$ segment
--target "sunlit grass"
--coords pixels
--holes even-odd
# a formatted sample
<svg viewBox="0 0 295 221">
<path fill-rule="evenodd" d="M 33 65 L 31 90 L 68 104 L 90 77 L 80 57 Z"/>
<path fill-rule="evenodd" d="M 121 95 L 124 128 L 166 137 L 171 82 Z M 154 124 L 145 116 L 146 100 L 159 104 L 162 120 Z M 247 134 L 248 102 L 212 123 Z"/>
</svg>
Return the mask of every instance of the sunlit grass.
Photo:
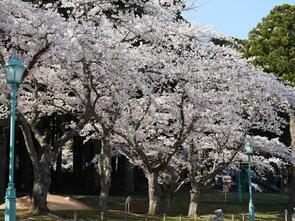
<svg viewBox="0 0 295 221">
<path fill-rule="evenodd" d="M 242 220 L 243 214 L 248 221 L 248 195 L 244 193 L 244 200 L 242 204 L 238 204 L 237 194 L 232 192 L 227 194 L 227 203 L 225 203 L 224 197 L 224 193 L 218 192 L 212 192 L 201 195 L 198 218 L 195 220 L 204 221 L 214 214 L 214 210 L 222 208 L 225 214 L 225 221 L 232 221 L 233 216 L 235 221 Z M 140 196 L 132 196 L 130 207 L 131 207 L 131 213 L 124 213 L 124 207 L 125 197 L 111 197 L 109 205 L 110 211 L 106 216 L 104 220 L 114 221 L 125 220 L 131 221 L 135 220 L 150 221 L 163 220 L 163 210 L 160 215 L 156 217 L 152 217 L 145 214 L 147 210 L 147 198 Z M 279 221 L 284 220 L 284 210 L 287 206 L 288 196 L 287 194 L 277 194 L 255 193 L 254 197 L 256 221 Z M 78 220 L 101 220 L 101 216 L 98 210 L 99 200 L 97 196 L 72 196 L 73 198 L 82 202 L 94 208 L 94 210 L 88 211 L 77 211 Z M 27 211 L 17 211 L 17 220 L 49 221 L 66 220 L 74 219 L 74 211 L 64 211 L 54 212 L 46 216 L 39 216 L 31 217 Z M 166 216 L 166 221 L 178 220 L 187 221 L 191 221 L 196 219 L 190 219 L 186 217 L 188 203 L 189 203 L 187 194 L 178 194 L 176 201 L 176 210 L 174 216 Z M 1 211 L 0 221 L 4 219 L 4 211 Z M 163 208 L 165 204 L 164 198 L 161 202 L 161 208 Z"/>
</svg>

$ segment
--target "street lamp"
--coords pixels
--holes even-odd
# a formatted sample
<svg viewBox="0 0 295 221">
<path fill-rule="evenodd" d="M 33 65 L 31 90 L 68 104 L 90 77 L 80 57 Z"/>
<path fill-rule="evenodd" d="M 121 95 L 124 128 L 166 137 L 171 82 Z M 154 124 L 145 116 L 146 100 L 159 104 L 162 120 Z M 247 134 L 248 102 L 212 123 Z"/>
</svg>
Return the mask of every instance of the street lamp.
<svg viewBox="0 0 295 221">
<path fill-rule="evenodd" d="M 11 106 L 10 129 L 10 144 L 9 167 L 9 180 L 8 187 L 6 191 L 5 204 L 5 221 L 15 221 L 16 207 L 16 192 L 14 186 L 14 155 L 15 133 L 15 108 L 16 90 L 17 86 L 21 83 L 25 67 L 21 60 L 19 60 L 14 54 L 6 63 L 4 66 L 4 72 L 6 79 L 6 83 L 11 86 Z"/>
<path fill-rule="evenodd" d="M 255 220 L 254 209 L 254 205 L 252 197 L 251 174 L 251 160 L 253 152 L 253 146 L 248 140 L 245 144 L 245 149 L 248 156 L 248 174 L 249 192 L 249 219 L 250 221 L 254 221 Z"/>
</svg>

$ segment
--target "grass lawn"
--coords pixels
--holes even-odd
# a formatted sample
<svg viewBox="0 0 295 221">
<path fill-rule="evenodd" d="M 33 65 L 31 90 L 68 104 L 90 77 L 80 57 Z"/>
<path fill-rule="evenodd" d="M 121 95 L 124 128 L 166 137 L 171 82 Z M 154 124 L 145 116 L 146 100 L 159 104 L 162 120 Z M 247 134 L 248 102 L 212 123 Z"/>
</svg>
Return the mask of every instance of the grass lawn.
<svg viewBox="0 0 295 221">
<path fill-rule="evenodd" d="M 248 210 L 248 195 L 244 193 L 244 202 L 239 205 L 237 198 L 237 194 L 233 192 L 227 194 L 227 204 L 224 200 L 224 193 L 220 192 L 212 192 L 201 195 L 201 203 L 199 209 L 199 215 L 197 219 L 199 221 L 206 221 L 211 213 L 213 218 L 214 210 L 222 208 L 225 214 L 225 220 L 227 221 L 232 220 L 232 215 L 234 215 L 234 220 L 242 220 L 242 214 L 245 214 L 245 220 L 248 220 L 247 212 Z M 114 221 L 123 220 L 133 221 L 134 220 L 150 221 L 163 220 L 163 215 L 156 217 L 149 217 L 145 215 L 147 208 L 147 199 L 142 196 L 133 196 L 131 202 L 130 207 L 131 213 L 127 214 L 124 213 L 124 207 L 125 197 L 111 197 L 109 205 L 110 211 L 106 218 L 104 220 Z M 256 221 L 284 221 L 284 210 L 287 206 L 288 196 L 287 194 L 277 194 L 255 193 L 254 198 Z M 95 209 L 91 211 L 81 211 L 77 212 L 78 220 L 101 220 L 98 208 L 99 202 L 97 196 L 72 196 L 73 198 L 82 202 L 83 202 Z M 17 211 L 17 220 L 52 221 L 73 219 L 74 213 L 71 211 L 65 211 L 55 212 L 51 215 L 39 217 L 32 217 L 25 211 Z M 188 195 L 184 194 L 178 194 L 176 201 L 176 212 L 174 217 L 166 217 L 166 221 L 179 220 L 185 221 L 196 220 L 183 217 L 187 212 L 188 200 Z M 4 216 L 4 211 L 1 211 L 0 220 L 2 220 Z M 161 207 L 164 207 L 165 202 L 163 198 L 161 202 Z M 180 219 L 180 214 L 183 216 Z"/>
</svg>

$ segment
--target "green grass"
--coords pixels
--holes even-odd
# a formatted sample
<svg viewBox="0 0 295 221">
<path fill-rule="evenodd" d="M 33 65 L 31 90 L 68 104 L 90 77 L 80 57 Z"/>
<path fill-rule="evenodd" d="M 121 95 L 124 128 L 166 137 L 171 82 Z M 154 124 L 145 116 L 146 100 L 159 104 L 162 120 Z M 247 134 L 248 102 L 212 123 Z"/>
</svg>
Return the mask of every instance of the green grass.
<svg viewBox="0 0 295 221">
<path fill-rule="evenodd" d="M 214 214 L 214 210 L 222 208 L 225 214 L 225 220 L 227 221 L 232 220 L 232 215 L 234 215 L 235 221 L 242 220 L 242 214 L 245 214 L 245 220 L 248 220 L 247 212 L 248 210 L 248 195 L 244 193 L 244 202 L 239 205 L 237 198 L 236 193 L 227 193 L 227 203 L 224 202 L 224 193 L 218 192 L 211 192 L 201 195 L 200 204 L 198 217 L 197 221 L 203 221 L 208 220 L 209 215 Z M 126 220 L 130 221 L 137 220 L 158 221 L 163 220 L 163 212 L 161 216 L 154 217 L 146 216 L 147 207 L 148 203 L 146 198 L 141 196 L 132 196 L 130 207 L 133 212 L 128 214 L 124 213 L 124 207 L 125 197 L 111 197 L 109 204 L 110 211 L 105 220 L 112 221 Z M 287 206 L 288 196 L 287 194 L 277 194 L 255 193 L 254 198 L 256 221 L 284 221 L 284 210 Z M 99 201 L 97 196 L 72 196 L 73 198 L 82 202 L 83 202 L 95 209 L 91 211 L 78 211 L 78 219 L 83 220 L 100 220 L 100 215 L 98 209 Z M 47 216 L 31 217 L 30 216 L 27 211 L 17 211 L 17 220 L 52 221 L 73 219 L 73 211 L 63 211 L 55 212 Z M 180 213 L 182 216 L 182 221 L 190 221 L 195 220 L 183 217 L 187 212 L 188 203 L 189 203 L 187 194 L 178 194 L 176 201 L 176 212 L 174 217 L 166 217 L 166 221 L 180 220 Z M 4 216 L 4 211 L 1 211 L 0 220 L 2 220 Z M 165 203 L 164 198 L 161 202 L 161 208 L 163 208 Z"/>
</svg>

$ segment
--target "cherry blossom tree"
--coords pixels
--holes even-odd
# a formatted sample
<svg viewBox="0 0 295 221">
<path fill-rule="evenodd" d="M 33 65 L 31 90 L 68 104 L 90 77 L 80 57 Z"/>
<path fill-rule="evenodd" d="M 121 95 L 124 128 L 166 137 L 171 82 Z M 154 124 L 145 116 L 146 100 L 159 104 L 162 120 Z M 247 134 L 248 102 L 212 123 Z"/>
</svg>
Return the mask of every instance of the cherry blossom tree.
<svg viewBox="0 0 295 221">
<path fill-rule="evenodd" d="M 203 171 L 207 175 L 201 179 L 202 185 L 232 162 L 237 153 L 234 149 L 240 150 L 248 133 L 253 129 L 259 129 L 279 133 L 280 127 L 285 121 L 277 115 L 282 108 L 287 106 L 287 96 L 291 97 L 292 92 L 273 77 L 261 73 L 250 65 L 235 51 L 228 47 L 217 46 L 210 42 L 210 35 L 200 28 L 192 28 L 182 23 L 170 23 L 170 29 L 172 25 L 178 25 L 178 31 L 165 32 L 164 27 L 154 43 L 160 42 L 156 50 L 149 52 L 154 55 L 149 66 L 144 70 L 153 84 L 152 88 L 145 88 L 146 91 L 150 89 L 149 94 L 145 94 L 139 99 L 132 99 L 115 132 L 121 139 L 121 152 L 134 164 L 142 168 L 148 180 L 149 186 L 149 213 L 154 214 L 158 212 L 159 195 L 157 185 L 159 172 L 166 167 L 174 154 L 186 143 L 193 148 L 190 156 L 195 156 L 195 150 L 198 151 L 208 138 L 212 139 L 208 134 L 218 138 L 215 142 L 220 142 L 220 155 L 211 151 L 205 151 L 221 160 L 222 164 L 213 161 L 213 170 Z M 194 166 L 191 180 L 192 188 L 189 215 L 193 216 L 197 211 L 198 182 L 193 183 L 194 172 L 201 172 Z M 202 158 L 199 162 L 204 165 L 206 160 Z M 208 155 L 204 156 L 212 163 Z M 210 141 L 209 146 L 216 145 Z M 197 146 L 195 142 L 202 142 Z M 155 33 L 157 29 L 147 37 Z"/>
<path fill-rule="evenodd" d="M 100 177 L 100 211 L 106 213 L 111 179 L 111 159 L 113 147 L 111 145 L 110 140 L 116 120 L 117 120 L 130 97 L 137 96 L 137 90 L 136 86 L 140 80 L 136 65 L 137 50 L 133 50 L 130 42 L 126 41 L 126 32 L 120 32 L 114 27 L 112 22 L 104 16 L 101 16 L 99 26 L 92 26 L 92 21 L 88 21 L 77 29 L 71 41 L 71 48 L 66 45 L 58 49 L 58 54 L 62 53 L 67 57 L 67 61 L 63 66 L 65 71 L 62 76 L 56 76 L 56 82 L 54 90 L 59 92 L 55 99 L 64 103 L 79 112 L 80 109 L 87 109 L 87 123 L 79 135 L 85 136 L 85 142 L 89 139 L 96 139 L 100 141 L 100 152 L 95 159 Z M 67 93 L 61 92 L 66 90 Z"/>
<path fill-rule="evenodd" d="M 32 194 L 32 212 L 38 214 L 48 211 L 46 200 L 51 181 L 50 176 L 50 169 L 51 163 L 55 162 L 58 152 L 65 142 L 72 138 L 75 134 L 75 130 L 69 130 L 65 131 L 53 140 L 49 139 L 50 135 L 49 131 L 41 127 L 44 119 L 56 112 L 63 113 L 65 109 L 67 113 L 71 111 L 66 105 L 51 105 L 50 101 L 54 101 L 54 91 L 50 90 L 49 84 L 54 85 L 54 78 L 49 78 L 51 72 L 57 71 L 51 68 L 57 61 L 53 59 L 54 49 L 58 44 L 63 44 L 61 39 L 66 39 L 68 27 L 64 20 L 57 14 L 51 11 L 45 11 L 32 7 L 30 4 L 19 1 L 1 1 L 0 29 L 3 34 L 1 40 L 3 43 L 1 50 L 6 59 L 12 50 L 16 50 L 26 64 L 23 83 L 19 87 L 19 94 L 17 110 L 17 115 L 24 135 L 26 146 L 32 162 L 34 174 L 34 180 Z M 83 121 L 77 123 L 77 127 L 82 127 Z M 34 140 L 38 142 L 39 148 L 35 147 Z M 4 86 L 0 87 L 7 92 Z"/>
<path fill-rule="evenodd" d="M 130 34 L 131 26 L 125 27 L 117 35 L 114 31 L 114 24 L 110 24 L 100 15 L 92 14 L 93 10 L 86 15 L 87 19 L 82 25 L 70 18 L 67 22 L 51 10 L 46 11 L 38 9 L 19 1 L 14 1 L 7 4 L 3 2 L 3 17 L 7 16 L 8 20 L 3 20 L 1 28 L 11 39 L 12 45 L 18 48 L 24 56 L 25 60 L 29 64 L 25 74 L 24 90 L 20 97 L 19 101 L 24 109 L 19 111 L 26 142 L 35 169 L 35 184 L 33 190 L 33 202 L 39 205 L 36 211 L 46 211 L 46 195 L 50 184 L 49 169 L 49 162 L 55 159 L 58 148 L 52 148 L 48 141 L 46 130 L 41 131 L 39 127 L 43 117 L 52 114 L 57 111 L 76 113 L 83 121 L 76 125 L 82 126 L 90 116 L 92 128 L 102 141 L 103 145 L 100 164 L 102 186 L 101 203 L 101 210 L 106 211 L 106 205 L 110 180 L 110 153 L 111 148 L 108 142 L 113 123 L 119 114 L 120 104 L 119 100 L 124 98 L 123 94 L 117 95 L 119 90 L 126 92 L 123 88 L 134 88 L 130 84 L 131 74 L 131 68 L 137 67 L 133 63 L 132 67 L 128 66 L 133 58 L 126 56 L 130 51 L 131 46 L 128 42 L 134 43 L 138 39 L 134 32 Z M 45 152 L 38 158 L 33 147 L 32 134 Z M 117 84 L 113 79 L 118 78 L 117 72 L 126 70 L 129 75 L 123 76 Z M 58 139 L 61 144 L 72 138 L 74 130 L 70 130 L 70 135 Z M 74 14 L 75 18 L 82 13 L 78 20 L 83 22 L 83 11 L 77 10 Z M 65 2 L 65 4 L 74 4 L 75 7 L 86 2 Z M 55 149 L 52 159 L 48 158 L 51 149 Z M 122 16 L 120 20 L 126 22 L 130 18 Z M 107 10 L 108 3 L 99 7 Z M 98 107 L 98 101 L 105 104 Z M 100 26 L 96 28 L 96 24 L 98 19 Z M 137 18 L 133 16 L 134 22 L 138 22 Z M 37 175 L 42 173 L 46 175 L 42 177 Z M 118 65 L 114 65 L 115 61 L 119 61 Z M 7 22 L 15 25 L 10 27 Z M 151 4 L 146 8 L 152 8 Z M 116 50 L 110 50 L 119 46 Z M 75 67 L 75 71 L 71 71 Z"/>
<path fill-rule="evenodd" d="M 258 72 L 251 67 L 247 67 L 247 73 L 242 74 L 245 69 L 240 70 L 238 80 L 228 82 L 229 85 L 234 82 L 233 95 L 227 88 L 220 89 L 219 93 L 224 93 L 222 101 L 220 98 L 217 103 L 214 102 L 210 104 L 211 108 L 209 114 L 204 117 L 204 122 L 197 133 L 193 133 L 193 137 L 187 138 L 188 166 L 189 175 L 191 186 L 191 198 L 188 215 L 193 216 L 197 213 L 198 201 L 201 186 L 207 186 L 214 177 L 233 162 L 243 151 L 244 144 L 247 134 L 251 134 L 253 130 L 267 131 L 279 135 L 281 134 L 280 126 L 285 124 L 284 119 L 280 118 L 278 113 L 289 106 L 287 105 L 290 95 L 294 92 L 286 87 L 274 78 Z M 265 144 L 264 151 L 260 151 L 260 155 L 257 159 L 263 160 L 263 152 L 275 157 L 279 155 L 277 150 L 280 146 L 284 161 L 290 157 L 290 153 L 288 149 L 276 141 L 268 142 L 264 138 Z M 218 104 L 217 109 L 213 108 L 215 104 Z M 265 162 L 274 158 L 269 157 Z M 238 93 L 234 92 L 237 88 Z"/>
<path fill-rule="evenodd" d="M 98 139 L 102 141 L 101 153 L 96 159 L 98 163 L 98 169 L 101 180 L 100 206 L 102 211 L 106 212 L 107 208 L 108 191 L 110 183 L 110 161 L 112 149 L 110 143 L 110 139 L 114 132 L 114 127 L 116 123 L 130 99 L 149 93 L 149 88 L 148 84 L 152 83 L 145 74 L 145 65 L 153 65 L 147 61 L 155 54 L 154 47 L 163 42 L 157 42 L 153 46 L 153 41 L 158 41 L 157 34 L 161 33 L 160 28 L 164 28 L 163 21 L 166 25 L 173 20 L 169 13 L 165 12 L 165 16 L 159 17 L 164 13 L 159 3 L 152 2 L 145 4 L 139 2 L 146 12 L 140 17 L 132 13 L 120 13 L 110 18 L 97 16 L 98 11 L 101 9 L 101 5 L 92 4 L 91 7 L 96 12 L 93 14 L 86 10 L 87 17 L 84 13 L 80 14 L 80 5 L 84 6 L 84 2 L 79 2 L 69 1 L 64 3 L 64 7 L 73 7 L 75 12 L 73 16 L 81 21 L 85 17 L 88 25 L 97 24 L 97 18 L 99 18 L 99 24 L 102 28 L 104 25 L 108 26 L 98 32 L 100 34 L 91 33 L 97 37 L 90 42 L 103 42 L 104 44 L 99 43 L 89 46 L 84 41 L 83 46 L 88 46 L 84 52 L 83 59 L 88 71 L 89 79 L 93 78 L 94 83 L 90 81 L 76 90 L 76 93 L 81 94 L 78 91 L 84 90 L 86 85 L 93 94 L 93 102 L 91 108 L 93 112 L 92 118 L 82 132 L 87 138 Z M 161 27 L 156 29 L 158 33 L 148 33 L 152 29 L 150 17 Z M 115 56 L 105 58 L 103 53 L 106 49 L 108 54 L 115 53 Z M 97 47 L 89 56 L 89 49 L 94 46 Z M 101 33 L 108 36 L 108 41 L 101 37 Z M 112 63 L 112 68 L 107 67 Z M 108 33 L 104 30 L 110 30 Z M 115 30 L 112 26 L 116 26 Z M 143 44 L 144 40 L 147 44 Z"/>
<path fill-rule="evenodd" d="M 197 214 L 197 210 L 199 203 L 200 194 L 202 189 L 209 187 L 216 175 L 226 168 L 238 168 L 239 163 L 247 163 L 247 155 L 243 151 L 243 144 L 239 147 L 229 147 L 225 148 L 218 145 L 214 145 L 215 141 L 213 139 L 212 143 L 208 142 L 212 138 L 204 137 L 200 141 L 199 146 L 192 144 L 187 149 L 188 153 L 187 164 L 189 172 L 189 178 L 191 182 L 191 189 L 190 193 L 191 197 L 190 202 L 188 215 L 193 216 Z M 267 138 L 257 137 L 253 137 L 253 143 L 255 150 L 253 160 L 253 164 L 257 173 L 260 177 L 267 172 L 274 170 L 274 165 L 281 167 L 281 166 L 291 162 L 290 150 L 276 140 L 268 140 Z M 259 145 L 257 143 L 259 140 L 264 142 Z M 207 141 L 201 142 L 206 139 Z"/>
<path fill-rule="evenodd" d="M 195 215 L 197 208 L 198 184 L 205 183 L 224 167 L 231 163 L 241 148 L 247 134 L 253 129 L 259 129 L 279 133 L 283 120 L 276 114 L 288 105 L 286 96 L 294 96 L 289 90 L 270 75 L 265 75 L 254 69 L 232 48 L 216 46 L 209 40 L 213 37 L 224 37 L 208 29 L 192 25 L 180 19 L 176 19 L 182 4 L 169 5 L 169 1 L 136 1 L 136 11 L 129 10 L 130 2 L 122 2 L 124 10 L 120 11 L 116 1 L 68 0 L 62 1 L 62 7 L 70 10 L 67 19 L 62 18 L 54 9 L 42 10 L 17 0 L 10 1 L 4 0 L 0 5 L 0 30 L 23 57 L 28 65 L 24 84 L 20 86 L 19 110 L 22 126 L 28 147 L 32 147 L 32 136 L 38 141 L 43 151 L 41 157 L 37 158 L 33 148 L 28 148 L 33 162 L 36 184 L 33 189 L 33 197 L 42 210 L 46 210 L 46 195 L 50 184 L 49 169 L 49 162 L 55 160 L 55 154 L 51 155 L 51 150 L 57 150 L 78 131 L 88 139 L 99 139 L 102 145 L 101 152 L 97 157 L 99 175 L 101 179 L 100 210 L 106 213 L 110 182 L 112 149 L 116 146 L 133 164 L 142 168 L 148 180 L 149 190 L 149 215 L 158 213 L 159 192 L 157 187 L 159 174 L 162 170 L 169 168 L 169 162 L 180 149 L 187 147 L 191 186 L 191 204 L 188 215 Z M 43 118 L 54 113 L 70 113 L 78 119 L 68 124 L 68 129 L 59 137 L 54 145 L 48 141 L 47 131 L 38 129 Z M 193 157 L 198 157 L 209 169 L 205 170 L 196 165 Z M 46 180 L 37 180 L 42 171 Z M 2 47 L 10 50 L 9 44 Z M 117 12 L 103 14 L 111 10 Z M 3 50 L 3 54 L 7 57 L 7 51 Z"/>
</svg>

